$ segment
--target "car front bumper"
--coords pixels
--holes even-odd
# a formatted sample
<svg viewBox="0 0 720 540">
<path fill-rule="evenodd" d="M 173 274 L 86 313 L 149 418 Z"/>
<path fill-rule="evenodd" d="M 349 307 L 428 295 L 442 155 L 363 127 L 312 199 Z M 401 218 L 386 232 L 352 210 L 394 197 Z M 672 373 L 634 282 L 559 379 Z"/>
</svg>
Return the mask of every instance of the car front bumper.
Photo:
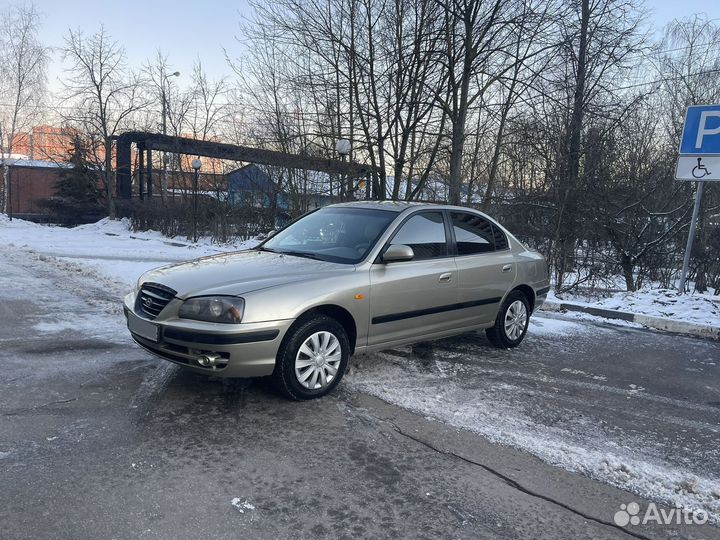
<svg viewBox="0 0 720 540">
<path fill-rule="evenodd" d="M 180 301 L 172 301 L 156 320 L 151 320 L 137 313 L 135 307 L 136 296 L 131 293 L 124 298 L 124 311 L 129 331 L 138 345 L 153 354 L 199 373 L 223 377 L 258 377 L 271 375 L 274 369 L 276 357 L 281 341 L 294 320 L 284 320 L 232 325 L 189 320 L 177 318 L 174 303 Z M 198 361 L 203 355 L 217 357 L 216 365 L 204 366 Z"/>
</svg>

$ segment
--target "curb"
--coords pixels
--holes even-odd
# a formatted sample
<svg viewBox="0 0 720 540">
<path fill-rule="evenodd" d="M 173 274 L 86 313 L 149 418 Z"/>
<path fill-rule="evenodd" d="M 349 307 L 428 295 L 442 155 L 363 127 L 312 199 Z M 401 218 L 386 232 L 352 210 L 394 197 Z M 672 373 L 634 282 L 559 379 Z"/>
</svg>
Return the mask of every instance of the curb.
<svg viewBox="0 0 720 540">
<path fill-rule="evenodd" d="M 653 329 L 697 337 L 720 340 L 720 327 L 696 324 L 653 316 L 600 308 L 576 304 L 561 302 L 560 303 L 546 300 L 542 305 L 541 310 L 557 312 L 566 311 L 582 312 L 596 316 L 611 319 L 617 319 L 637 323 Z"/>
</svg>

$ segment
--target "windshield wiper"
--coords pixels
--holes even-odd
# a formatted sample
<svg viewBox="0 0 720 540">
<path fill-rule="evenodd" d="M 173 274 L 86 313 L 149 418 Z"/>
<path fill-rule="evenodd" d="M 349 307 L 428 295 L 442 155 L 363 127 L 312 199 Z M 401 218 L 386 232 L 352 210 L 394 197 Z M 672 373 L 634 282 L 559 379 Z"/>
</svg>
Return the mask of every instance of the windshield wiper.
<svg viewBox="0 0 720 540">
<path fill-rule="evenodd" d="M 273 251 L 276 253 L 307 258 L 315 260 L 319 260 L 323 261 L 326 260 L 316 254 L 307 252 L 287 250 L 288 251 L 282 250 L 284 251 Z"/>
</svg>

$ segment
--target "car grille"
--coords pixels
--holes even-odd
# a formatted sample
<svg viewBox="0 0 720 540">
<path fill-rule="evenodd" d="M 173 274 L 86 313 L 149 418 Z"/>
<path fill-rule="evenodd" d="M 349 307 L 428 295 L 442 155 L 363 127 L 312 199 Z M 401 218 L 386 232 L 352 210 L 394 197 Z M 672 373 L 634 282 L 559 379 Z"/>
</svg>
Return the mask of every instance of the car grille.
<svg viewBox="0 0 720 540">
<path fill-rule="evenodd" d="M 138 297 L 138 306 L 141 311 L 152 319 L 154 319 L 176 295 L 176 291 L 168 287 L 154 283 L 144 283 L 141 288 Z"/>
</svg>

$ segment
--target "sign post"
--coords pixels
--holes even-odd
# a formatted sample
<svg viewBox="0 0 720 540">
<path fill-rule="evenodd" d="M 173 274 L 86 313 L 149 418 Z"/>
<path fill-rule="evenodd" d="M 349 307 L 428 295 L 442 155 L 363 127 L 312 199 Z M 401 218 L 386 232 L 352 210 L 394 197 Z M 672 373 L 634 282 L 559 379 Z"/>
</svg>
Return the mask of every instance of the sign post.
<svg viewBox="0 0 720 540">
<path fill-rule="evenodd" d="M 696 181 L 696 193 L 693 211 L 678 289 L 681 293 L 685 292 L 685 288 L 692 246 L 694 241 L 704 185 L 704 181 L 720 181 L 720 104 L 716 105 L 689 106 L 687 110 L 676 172 L 676 180 Z"/>
</svg>

